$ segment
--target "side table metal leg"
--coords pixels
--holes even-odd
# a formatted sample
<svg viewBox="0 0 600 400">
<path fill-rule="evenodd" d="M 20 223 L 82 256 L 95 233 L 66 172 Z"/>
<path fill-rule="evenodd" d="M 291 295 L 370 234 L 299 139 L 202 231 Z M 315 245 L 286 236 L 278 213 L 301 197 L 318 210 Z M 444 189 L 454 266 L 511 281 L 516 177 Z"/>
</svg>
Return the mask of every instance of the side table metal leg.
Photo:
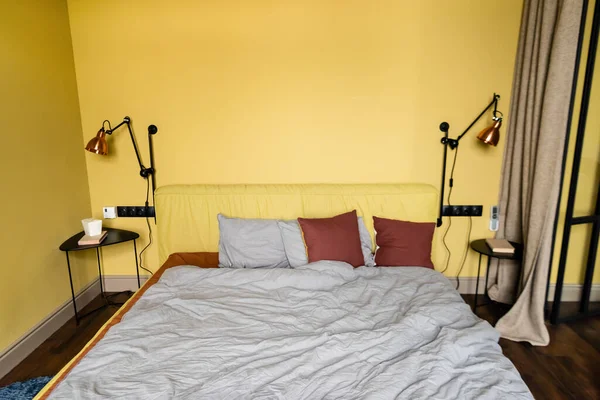
<svg viewBox="0 0 600 400">
<path fill-rule="evenodd" d="M 139 270 L 139 267 L 137 253 L 136 241 L 134 238 L 133 242 L 134 246 L 134 255 L 136 263 L 136 272 L 137 274 L 138 290 L 141 286 Z"/>
<path fill-rule="evenodd" d="M 478 271 L 476 283 L 476 289 L 474 297 L 474 299 L 473 311 L 476 315 L 477 304 L 478 300 L 478 289 L 480 277 L 480 271 L 482 254 L 481 253 L 479 254 Z"/>
<path fill-rule="evenodd" d="M 97 262 L 99 275 L 100 287 L 101 291 L 101 295 L 104 299 L 105 297 L 105 295 L 103 287 L 103 280 L 101 266 L 99 250 L 98 246 L 96 249 L 97 257 Z"/>
<path fill-rule="evenodd" d="M 69 275 L 70 285 L 72 296 L 72 302 L 74 310 L 76 322 L 77 326 L 79 323 L 79 318 L 76 303 L 73 284 L 72 277 L 72 275 L 70 265 L 69 255 L 68 251 L 65 251 L 66 255 L 68 270 Z"/>
<path fill-rule="evenodd" d="M 488 280 L 490 267 L 491 261 L 491 257 L 488 257 L 487 267 L 486 271 L 485 284 L 484 292 L 486 300 L 489 302 L 491 299 L 489 298 L 488 291 Z"/>
</svg>

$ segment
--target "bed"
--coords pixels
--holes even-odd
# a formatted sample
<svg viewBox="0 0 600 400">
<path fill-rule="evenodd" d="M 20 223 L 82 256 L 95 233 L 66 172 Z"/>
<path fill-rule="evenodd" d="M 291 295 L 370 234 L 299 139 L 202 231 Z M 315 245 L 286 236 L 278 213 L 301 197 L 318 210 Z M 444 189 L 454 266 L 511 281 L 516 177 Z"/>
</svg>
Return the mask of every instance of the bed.
<svg viewBox="0 0 600 400">
<path fill-rule="evenodd" d="M 443 274 L 418 266 L 397 268 L 353 267 L 343 262 L 322 261 L 291 269 L 243 269 L 217 268 L 218 227 L 214 218 L 218 212 L 241 217 L 291 219 L 299 216 L 320 217 L 356 209 L 372 232 L 371 216 L 433 222 L 437 195 L 432 186 L 391 184 L 386 185 L 202 185 L 162 187 L 156 192 L 159 256 L 164 263 L 158 272 L 131 298 L 68 365 L 38 394 L 39 399 L 113 398 L 144 399 L 183 398 L 233 399 L 242 398 L 287 399 L 448 398 L 531 399 L 531 393 L 510 361 L 504 357 L 498 344 L 499 335 L 488 323 L 475 316 Z"/>
</svg>

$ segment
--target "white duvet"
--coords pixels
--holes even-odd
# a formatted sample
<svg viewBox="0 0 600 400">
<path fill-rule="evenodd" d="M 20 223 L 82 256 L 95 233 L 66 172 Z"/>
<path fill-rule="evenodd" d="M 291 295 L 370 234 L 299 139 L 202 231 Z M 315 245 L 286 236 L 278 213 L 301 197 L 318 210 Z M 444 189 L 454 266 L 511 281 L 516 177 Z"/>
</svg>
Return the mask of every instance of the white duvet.
<svg viewBox="0 0 600 400">
<path fill-rule="evenodd" d="M 324 261 L 293 269 L 203 269 L 187 266 L 169 269 L 71 371 L 49 397 L 55 399 L 84 399 L 107 398 L 132 399 L 523 399 L 532 399 L 530 392 L 511 362 L 503 356 L 498 343 L 499 334 L 488 323 L 475 316 L 446 278 L 439 273 L 425 268 L 353 268 L 346 263 Z"/>
</svg>

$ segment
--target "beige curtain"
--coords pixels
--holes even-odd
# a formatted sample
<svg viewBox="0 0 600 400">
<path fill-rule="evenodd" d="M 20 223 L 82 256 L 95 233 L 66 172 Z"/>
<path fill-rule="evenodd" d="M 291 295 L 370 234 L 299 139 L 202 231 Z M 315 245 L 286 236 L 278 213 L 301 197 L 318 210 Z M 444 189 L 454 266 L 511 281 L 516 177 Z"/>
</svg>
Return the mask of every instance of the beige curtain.
<svg viewBox="0 0 600 400">
<path fill-rule="evenodd" d="M 565 142 L 570 96 L 582 8 L 582 0 L 525 0 L 515 70 L 503 165 L 499 205 L 500 209 L 500 225 L 497 237 L 524 243 L 524 253 L 521 272 L 518 264 L 507 262 L 493 262 L 490 274 L 489 294 L 492 299 L 501 302 L 514 304 L 507 314 L 499 320 L 496 326 L 503 337 L 517 341 L 525 341 L 535 345 L 548 345 L 549 337 L 544 321 L 544 300 L 548 275 L 553 228 L 560 184 L 561 163 Z"/>
</svg>

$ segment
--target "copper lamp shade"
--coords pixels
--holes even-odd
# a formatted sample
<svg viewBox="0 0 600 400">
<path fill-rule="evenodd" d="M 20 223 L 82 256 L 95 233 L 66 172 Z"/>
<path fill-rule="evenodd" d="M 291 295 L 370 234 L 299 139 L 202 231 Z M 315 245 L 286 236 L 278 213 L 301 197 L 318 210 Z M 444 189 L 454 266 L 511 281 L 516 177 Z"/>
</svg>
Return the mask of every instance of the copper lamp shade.
<svg viewBox="0 0 600 400">
<path fill-rule="evenodd" d="M 484 143 L 490 145 L 497 146 L 500 138 L 500 133 L 499 131 L 502 124 L 502 117 L 494 117 L 494 124 L 491 126 L 486 128 L 479 133 L 477 137 L 480 140 Z"/>
<path fill-rule="evenodd" d="M 89 141 L 85 148 L 86 150 L 96 154 L 103 155 L 108 155 L 108 145 L 106 139 L 106 133 L 104 129 L 105 128 L 101 128 L 95 137 Z"/>
</svg>

